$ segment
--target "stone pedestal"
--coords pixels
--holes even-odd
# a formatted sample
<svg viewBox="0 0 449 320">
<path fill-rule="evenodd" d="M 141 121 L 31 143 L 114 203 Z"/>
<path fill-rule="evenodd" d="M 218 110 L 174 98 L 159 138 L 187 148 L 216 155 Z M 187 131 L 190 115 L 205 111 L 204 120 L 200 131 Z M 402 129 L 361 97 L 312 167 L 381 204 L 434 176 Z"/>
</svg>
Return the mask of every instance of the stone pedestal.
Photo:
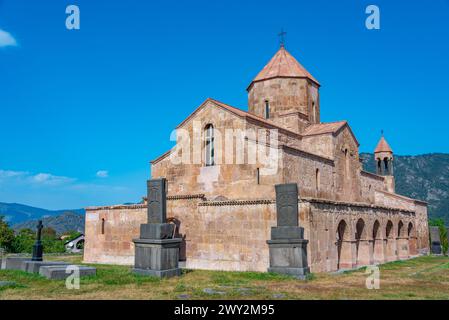
<svg viewBox="0 0 449 320">
<path fill-rule="evenodd" d="M 135 245 L 135 266 L 133 270 L 136 274 L 155 276 L 160 278 L 178 276 L 182 273 L 178 263 L 179 259 L 179 250 L 182 239 L 139 239 L 134 239 L 133 241 Z"/>
<path fill-rule="evenodd" d="M 174 239 L 174 225 L 167 223 L 166 212 L 166 201 L 167 179 L 160 179 L 150 180 L 147 182 L 148 204 L 148 224 L 141 224 L 140 233 L 140 238 L 133 240 L 135 247 L 135 263 L 133 271 L 138 274 L 144 275 L 155 276 L 160 278 L 178 276 L 182 273 L 178 263 L 179 259 L 179 252 L 182 239 Z"/>
<path fill-rule="evenodd" d="M 268 240 L 270 259 L 270 266 L 267 272 L 271 272 L 295 276 L 300 279 L 305 279 L 306 275 L 310 273 L 307 260 L 307 248 L 308 240 L 300 239 L 282 239 L 278 240 Z"/>
</svg>

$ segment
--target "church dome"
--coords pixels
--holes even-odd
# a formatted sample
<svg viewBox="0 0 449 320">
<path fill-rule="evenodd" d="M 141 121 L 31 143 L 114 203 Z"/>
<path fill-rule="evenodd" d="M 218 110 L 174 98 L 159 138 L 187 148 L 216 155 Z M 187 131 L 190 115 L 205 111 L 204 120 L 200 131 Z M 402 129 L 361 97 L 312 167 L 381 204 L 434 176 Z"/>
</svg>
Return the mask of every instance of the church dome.
<svg viewBox="0 0 449 320">
<path fill-rule="evenodd" d="M 257 82 L 274 78 L 280 77 L 301 78 L 305 78 L 309 79 L 319 85 L 319 83 L 300 63 L 286 50 L 284 46 L 282 46 L 278 51 L 272 58 L 266 66 L 260 72 L 254 79 L 251 83 Z"/>
</svg>

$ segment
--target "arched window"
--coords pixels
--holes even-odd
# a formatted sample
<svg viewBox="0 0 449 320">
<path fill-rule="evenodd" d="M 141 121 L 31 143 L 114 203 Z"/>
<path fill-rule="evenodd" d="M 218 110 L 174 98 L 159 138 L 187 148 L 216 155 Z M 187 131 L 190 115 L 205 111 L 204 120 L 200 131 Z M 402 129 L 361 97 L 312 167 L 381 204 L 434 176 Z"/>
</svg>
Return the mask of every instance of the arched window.
<svg viewBox="0 0 449 320">
<path fill-rule="evenodd" d="M 382 173 L 382 160 L 380 159 L 378 159 L 377 164 L 377 174 L 381 175 Z"/>
<path fill-rule="evenodd" d="M 270 107 L 269 102 L 267 99 L 265 102 L 265 118 L 268 119 L 270 118 Z"/>
<path fill-rule="evenodd" d="M 205 162 L 206 166 L 213 166 L 214 164 L 214 128 L 212 124 L 208 124 L 205 129 L 205 134 L 206 132 L 205 139 Z"/>
<path fill-rule="evenodd" d="M 319 191 L 320 187 L 320 171 L 318 168 L 316 169 L 315 182 L 316 190 Z"/>
<path fill-rule="evenodd" d="M 384 158 L 384 164 L 385 174 L 389 174 L 390 170 L 389 172 L 389 162 L 388 158 Z"/>
<path fill-rule="evenodd" d="M 102 218 L 101 225 L 101 234 L 105 234 L 105 220 L 106 219 Z"/>
</svg>

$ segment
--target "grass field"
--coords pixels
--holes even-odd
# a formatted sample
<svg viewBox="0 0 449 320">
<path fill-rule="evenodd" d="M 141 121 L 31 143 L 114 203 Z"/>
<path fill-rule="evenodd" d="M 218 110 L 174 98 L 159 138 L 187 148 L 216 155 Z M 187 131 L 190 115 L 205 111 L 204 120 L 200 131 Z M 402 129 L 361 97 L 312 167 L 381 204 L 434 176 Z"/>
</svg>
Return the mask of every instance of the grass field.
<svg viewBox="0 0 449 320">
<path fill-rule="evenodd" d="M 97 265 L 97 276 L 81 279 L 80 290 L 67 290 L 64 281 L 52 281 L 35 274 L 30 274 L 20 271 L 0 270 L 0 281 L 13 281 L 15 285 L 0 287 L 0 299 L 401 299 L 449 299 L 449 257 L 426 256 L 405 261 L 397 261 L 380 266 L 380 289 L 368 290 L 365 285 L 367 276 L 364 269 L 336 274 L 313 274 L 305 282 L 288 277 L 266 273 L 244 272 L 191 271 L 186 269 L 181 277 L 161 280 L 150 277 L 137 276 L 130 271 L 130 267 L 106 265 Z M 54 260 L 64 260 L 80 264 L 81 256 L 62 256 L 47 258 Z"/>
</svg>

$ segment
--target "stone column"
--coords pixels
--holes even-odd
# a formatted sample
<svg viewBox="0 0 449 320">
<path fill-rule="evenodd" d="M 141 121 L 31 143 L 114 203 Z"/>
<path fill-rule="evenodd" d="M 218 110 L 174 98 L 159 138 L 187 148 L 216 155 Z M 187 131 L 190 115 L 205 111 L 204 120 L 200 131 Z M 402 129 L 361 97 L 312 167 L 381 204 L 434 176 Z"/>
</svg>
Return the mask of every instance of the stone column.
<svg viewBox="0 0 449 320">
<path fill-rule="evenodd" d="M 386 260 L 385 254 L 386 246 L 386 241 L 382 238 L 378 238 L 380 239 L 374 239 L 373 252 L 373 263 L 377 264 L 381 264 L 385 262 Z"/>
<path fill-rule="evenodd" d="M 182 240 L 173 238 L 174 234 L 174 225 L 166 223 L 166 179 L 160 179 L 156 180 L 149 180 L 147 184 L 148 194 L 148 223 L 140 226 L 140 238 L 132 240 L 135 244 L 135 261 L 134 272 L 138 274 L 155 276 L 161 278 L 181 275 L 181 271 L 178 266 L 180 245 Z"/>
<path fill-rule="evenodd" d="M 305 279 L 310 270 L 308 266 L 307 253 L 307 248 L 308 240 L 304 240 L 304 228 L 299 227 L 298 204 L 298 188 L 296 184 L 275 185 L 276 193 L 277 221 L 277 227 L 271 228 L 271 240 L 266 241 L 269 246 L 270 264 L 268 271 L 271 272 L 292 275 L 300 279 Z"/>
<path fill-rule="evenodd" d="M 341 243 L 340 256 L 339 265 L 339 269 L 353 269 L 357 264 L 356 245 L 356 241 L 354 240 L 342 240 Z"/>
<path fill-rule="evenodd" d="M 373 262 L 373 248 L 372 241 L 367 239 L 363 239 L 359 240 L 357 256 L 357 267 L 362 266 L 371 265 Z"/>
<path fill-rule="evenodd" d="M 388 238 L 386 241 L 386 262 L 394 261 L 397 260 L 397 250 L 396 239 L 394 238 Z"/>
<path fill-rule="evenodd" d="M 396 241 L 397 245 L 397 255 L 399 259 L 405 259 L 409 258 L 409 246 L 408 241 L 409 243 L 408 237 L 398 237 Z"/>
</svg>

